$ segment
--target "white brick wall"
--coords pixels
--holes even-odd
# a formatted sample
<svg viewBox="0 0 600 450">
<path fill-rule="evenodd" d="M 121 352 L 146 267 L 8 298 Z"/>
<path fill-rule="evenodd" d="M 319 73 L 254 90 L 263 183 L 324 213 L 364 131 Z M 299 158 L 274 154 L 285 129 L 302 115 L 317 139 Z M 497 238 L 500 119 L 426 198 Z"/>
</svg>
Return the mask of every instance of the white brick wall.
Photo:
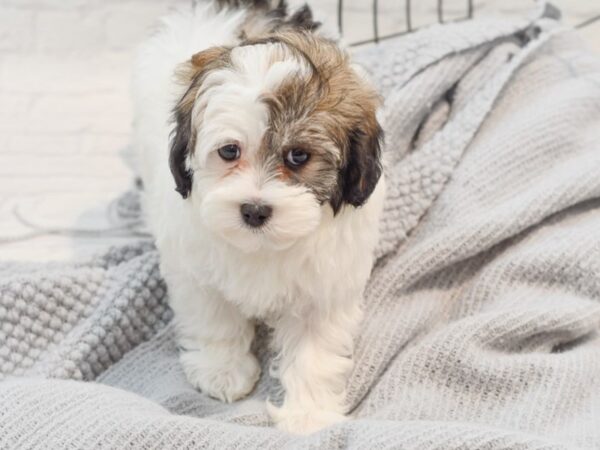
<svg viewBox="0 0 600 450">
<path fill-rule="evenodd" d="M 0 52 L 31 52 L 61 55 L 84 54 L 88 52 L 109 51 L 130 51 L 133 45 L 141 39 L 153 21 L 171 7 L 191 2 L 191 0 L 0 0 Z"/>
<path fill-rule="evenodd" d="M 24 9 L 4 7 L 0 16 L 0 52 L 17 51 L 29 51 L 33 46 L 33 39 L 34 19 L 35 15 L 33 11 L 29 9 Z"/>
<path fill-rule="evenodd" d="M 102 215 L 106 202 L 130 185 L 132 174 L 127 164 L 131 157 L 127 149 L 131 119 L 131 110 L 128 91 L 132 51 L 154 21 L 171 7 L 187 1 L 180 0 L 0 0 L 0 237 L 19 236 L 32 231 L 15 218 L 14 209 L 18 208 L 21 215 L 34 215 L 27 218 L 42 226 L 90 228 L 102 224 Z M 54 236 L 0 245 L 0 258 L 40 260 L 70 258 L 76 255 L 86 255 L 106 245 L 107 241 L 73 239 Z"/>
<path fill-rule="evenodd" d="M 59 156 L 67 152 L 93 151 L 108 152 L 102 146 L 110 146 L 115 153 L 126 143 L 131 118 L 128 91 L 130 63 L 132 50 L 143 37 L 152 23 L 170 7 L 186 1 L 152 0 L 0 0 L 0 129 L 0 153 L 43 152 Z"/>
</svg>

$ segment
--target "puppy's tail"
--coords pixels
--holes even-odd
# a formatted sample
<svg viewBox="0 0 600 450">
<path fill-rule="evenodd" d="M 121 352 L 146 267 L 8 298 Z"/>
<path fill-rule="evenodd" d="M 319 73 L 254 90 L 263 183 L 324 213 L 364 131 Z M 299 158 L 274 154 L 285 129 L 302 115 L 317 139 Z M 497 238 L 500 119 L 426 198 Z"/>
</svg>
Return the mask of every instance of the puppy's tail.
<svg viewBox="0 0 600 450">
<path fill-rule="evenodd" d="M 221 8 L 227 7 L 231 9 L 248 8 L 259 10 L 274 16 L 285 17 L 287 14 L 287 10 L 288 6 L 286 0 L 215 0 L 216 4 Z"/>
<path fill-rule="evenodd" d="M 238 9 L 243 8 L 253 10 L 266 17 L 274 21 L 275 26 L 272 31 L 284 27 L 288 27 L 313 31 L 320 27 L 321 23 L 314 20 L 311 8 L 307 4 L 290 13 L 288 5 L 286 0 L 215 0 L 216 5 L 220 8 Z"/>
</svg>

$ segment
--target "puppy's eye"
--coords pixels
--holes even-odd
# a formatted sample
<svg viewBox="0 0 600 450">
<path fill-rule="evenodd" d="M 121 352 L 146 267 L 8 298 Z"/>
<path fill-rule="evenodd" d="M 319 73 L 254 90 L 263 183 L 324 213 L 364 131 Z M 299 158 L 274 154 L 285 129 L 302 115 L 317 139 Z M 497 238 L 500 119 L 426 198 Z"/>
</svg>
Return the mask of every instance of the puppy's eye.
<svg viewBox="0 0 600 450">
<path fill-rule="evenodd" d="M 218 149 L 218 153 L 221 158 L 226 161 L 233 161 L 239 158 L 241 154 L 241 150 L 239 146 L 235 144 L 228 144 Z"/>
<path fill-rule="evenodd" d="M 299 167 L 305 164 L 310 158 L 310 154 L 303 150 L 299 149 L 294 149 L 289 151 L 286 155 L 285 160 L 286 164 L 290 167 L 295 168 Z"/>
</svg>

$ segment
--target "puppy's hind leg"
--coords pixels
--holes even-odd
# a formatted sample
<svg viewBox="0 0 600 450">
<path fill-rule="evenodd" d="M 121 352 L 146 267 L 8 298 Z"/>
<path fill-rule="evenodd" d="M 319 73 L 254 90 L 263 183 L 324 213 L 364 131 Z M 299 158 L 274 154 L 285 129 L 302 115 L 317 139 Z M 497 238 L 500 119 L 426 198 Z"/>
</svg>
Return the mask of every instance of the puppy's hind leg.
<svg viewBox="0 0 600 450">
<path fill-rule="evenodd" d="M 352 356 L 354 335 L 361 318 L 358 300 L 355 304 L 334 308 L 327 314 L 317 312 L 300 317 L 291 315 L 282 318 L 275 329 L 274 344 L 280 348 L 280 360 L 277 374 L 285 391 L 285 396 L 282 406 L 278 407 L 268 404 L 269 412 L 279 428 L 290 432 L 303 434 L 310 433 L 345 419 L 345 390 L 348 376 L 353 366 Z"/>
<path fill-rule="evenodd" d="M 260 367 L 255 356 L 251 353 L 250 348 L 254 335 L 254 325 L 239 312 L 235 306 L 224 300 L 219 292 L 208 286 L 198 286 L 195 281 L 185 276 L 172 276 L 166 276 L 168 284 L 172 307 L 175 313 L 176 328 L 181 349 L 180 359 L 188 381 L 196 388 L 211 396 L 226 402 L 232 402 L 245 396 L 252 390 L 260 375 Z"/>
</svg>

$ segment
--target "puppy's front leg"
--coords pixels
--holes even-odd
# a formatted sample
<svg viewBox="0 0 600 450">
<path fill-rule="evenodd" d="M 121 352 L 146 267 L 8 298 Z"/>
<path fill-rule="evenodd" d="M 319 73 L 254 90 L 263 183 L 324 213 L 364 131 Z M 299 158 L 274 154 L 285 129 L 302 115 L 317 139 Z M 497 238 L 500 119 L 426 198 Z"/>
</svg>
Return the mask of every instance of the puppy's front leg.
<svg viewBox="0 0 600 450">
<path fill-rule="evenodd" d="M 167 277 L 172 307 L 174 311 L 179 343 L 181 347 L 180 359 L 189 382 L 196 388 L 211 396 L 226 402 L 232 402 L 246 395 L 252 390 L 260 375 L 260 367 L 254 355 L 249 351 L 254 335 L 254 326 L 249 320 L 242 316 L 235 306 L 226 301 L 219 292 L 209 286 L 200 286 L 193 280 L 184 276 Z"/>
<path fill-rule="evenodd" d="M 285 392 L 285 396 L 282 406 L 278 408 L 268 404 L 270 413 L 279 428 L 294 433 L 309 433 L 345 419 L 344 415 L 345 409 L 344 399 L 347 379 L 353 365 L 352 356 L 354 334 L 361 317 L 357 301 L 355 305 L 335 308 L 326 314 L 318 311 L 301 317 L 289 316 L 282 318 L 275 331 L 275 344 L 279 346 L 280 352 L 279 365 L 276 369 Z"/>
</svg>

